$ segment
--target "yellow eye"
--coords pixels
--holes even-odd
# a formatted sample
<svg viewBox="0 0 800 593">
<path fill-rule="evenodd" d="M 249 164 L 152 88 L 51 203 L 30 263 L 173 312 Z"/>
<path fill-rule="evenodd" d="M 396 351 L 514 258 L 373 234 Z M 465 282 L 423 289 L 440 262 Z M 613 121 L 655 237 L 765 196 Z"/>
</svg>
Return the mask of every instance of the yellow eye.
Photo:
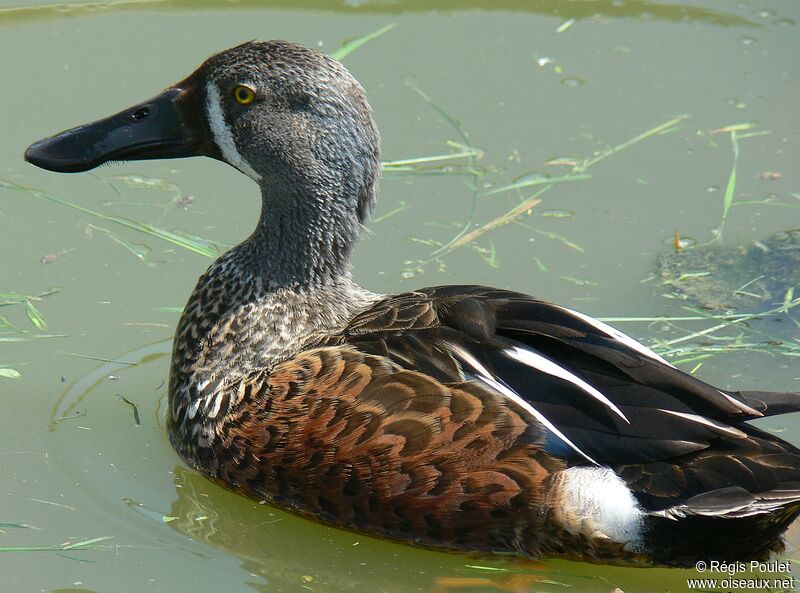
<svg viewBox="0 0 800 593">
<path fill-rule="evenodd" d="M 237 102 L 242 105 L 247 105 L 251 103 L 255 100 L 255 92 L 250 88 L 244 85 L 237 85 L 234 89 L 234 97 Z"/>
</svg>

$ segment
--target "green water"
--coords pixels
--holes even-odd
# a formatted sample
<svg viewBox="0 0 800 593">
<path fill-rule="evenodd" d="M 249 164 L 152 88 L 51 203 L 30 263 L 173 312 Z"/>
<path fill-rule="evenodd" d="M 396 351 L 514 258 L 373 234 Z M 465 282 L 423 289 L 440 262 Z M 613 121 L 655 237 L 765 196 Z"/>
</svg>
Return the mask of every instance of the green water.
<svg viewBox="0 0 800 593">
<path fill-rule="evenodd" d="M 439 175 L 385 175 L 372 232 L 356 253 L 356 277 L 373 291 L 391 292 L 440 283 L 482 283 L 522 290 L 602 317 L 688 315 L 654 276 L 657 254 L 671 248 L 673 234 L 708 242 L 719 225 L 733 158 L 730 133 L 711 131 L 751 122 L 740 144 L 734 199 L 743 203 L 730 209 L 723 234 L 724 245 L 746 244 L 800 224 L 800 111 L 800 4 L 795 0 L 652 2 L 643 0 L 414 2 L 228 2 L 132 1 L 79 5 L 3 2 L 0 11 L 0 86 L 3 98 L 0 179 L 40 190 L 93 210 L 232 245 L 251 231 L 259 204 L 254 184 L 222 163 L 199 159 L 113 165 L 89 174 L 62 176 L 24 164 L 21 153 L 31 141 L 143 100 L 193 70 L 208 54 L 251 38 L 285 38 L 333 53 L 345 41 L 395 22 L 396 28 L 351 54 L 345 62 L 368 91 L 383 138 L 386 161 L 459 152 L 447 142 L 468 143 L 484 152 L 480 160 L 456 159 Z M 36 329 L 22 305 L 0 307 L 0 313 L 29 334 L 0 328 L 0 338 L 54 335 L 0 343 L 0 365 L 20 372 L 20 379 L 0 377 L 0 501 L 0 547 L 40 547 L 109 537 L 84 549 L 0 552 L 0 592 L 321 592 L 598 591 L 684 591 L 694 571 L 625 569 L 559 561 L 525 565 L 425 551 L 326 528 L 232 495 L 184 467 L 170 448 L 162 426 L 171 337 L 177 312 L 210 259 L 156 238 L 8 188 L 0 190 L 0 291 L 36 295 L 56 286 L 61 291 L 34 302 L 48 328 Z M 588 158 L 685 113 L 670 133 L 654 135 L 606 157 L 587 170 L 591 178 L 554 185 L 531 212 L 417 269 L 470 222 L 469 229 L 485 224 L 529 198 L 540 186 L 489 195 L 493 189 L 533 174 L 565 175 L 571 167 L 544 164 L 555 157 Z M 720 387 L 800 390 L 797 357 L 740 350 L 680 364 Z M 616 323 L 652 346 L 713 326 L 714 322 Z M 795 415 L 761 423 L 800 443 L 800 423 Z M 799 332 L 785 319 L 770 322 L 790 344 Z M 788 556 L 796 559 L 800 533 L 792 530 Z M 449 120 L 414 90 L 414 84 L 449 115 Z M 474 164 L 481 175 L 458 174 Z"/>
</svg>

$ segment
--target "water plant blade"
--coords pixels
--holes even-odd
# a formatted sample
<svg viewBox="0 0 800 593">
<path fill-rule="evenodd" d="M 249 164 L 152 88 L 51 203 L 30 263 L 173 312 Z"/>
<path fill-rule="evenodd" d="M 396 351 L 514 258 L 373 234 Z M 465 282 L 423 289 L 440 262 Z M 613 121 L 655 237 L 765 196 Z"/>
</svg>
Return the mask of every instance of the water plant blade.
<svg viewBox="0 0 800 593">
<path fill-rule="evenodd" d="M 583 173 L 579 174 L 573 174 L 556 177 L 543 177 L 521 181 L 499 187 L 484 194 L 488 196 L 517 189 L 527 188 L 533 186 L 553 184 L 591 179 L 591 175 Z"/>
<path fill-rule="evenodd" d="M 39 329 L 46 329 L 47 325 L 43 317 L 36 307 L 35 307 L 31 301 L 26 299 L 26 313 L 31 322 Z"/>
<path fill-rule="evenodd" d="M 0 377 L 15 379 L 22 377 L 20 373 L 14 369 L 10 368 L 0 368 Z"/>
<path fill-rule="evenodd" d="M 652 128 L 647 130 L 624 142 L 601 152 L 596 156 L 586 160 L 583 164 L 576 167 L 576 172 L 583 172 L 588 168 L 608 157 L 656 135 L 673 132 L 677 130 L 677 125 L 690 117 L 688 114 L 683 114 Z"/>
<path fill-rule="evenodd" d="M 0 188 L 7 189 L 20 192 L 68 207 L 88 215 L 120 225 L 125 227 L 160 239 L 207 257 L 215 258 L 223 252 L 216 243 L 197 237 L 179 234 L 162 228 L 113 215 L 104 214 L 57 197 L 41 190 L 24 186 L 5 179 L 0 179 Z"/>
<path fill-rule="evenodd" d="M 61 552 L 71 550 L 83 550 L 96 549 L 95 544 L 111 539 L 111 536 L 103 536 L 66 544 L 60 544 L 48 546 L 3 547 L 0 547 L 0 553 L 5 552 Z"/>
<path fill-rule="evenodd" d="M 723 210 L 720 224 L 718 228 L 717 238 L 721 239 L 724 226 L 727 220 L 728 215 L 734 199 L 737 181 L 737 171 L 739 156 L 739 146 L 735 128 L 730 132 L 733 154 L 733 161 L 731 171 L 726 186 L 723 202 Z"/>
<path fill-rule="evenodd" d="M 329 54 L 335 59 L 341 61 L 352 53 L 360 48 L 367 43 L 379 37 L 392 29 L 397 25 L 395 23 L 391 23 L 377 30 L 360 37 L 351 40 L 342 45 L 339 49 Z"/>
</svg>

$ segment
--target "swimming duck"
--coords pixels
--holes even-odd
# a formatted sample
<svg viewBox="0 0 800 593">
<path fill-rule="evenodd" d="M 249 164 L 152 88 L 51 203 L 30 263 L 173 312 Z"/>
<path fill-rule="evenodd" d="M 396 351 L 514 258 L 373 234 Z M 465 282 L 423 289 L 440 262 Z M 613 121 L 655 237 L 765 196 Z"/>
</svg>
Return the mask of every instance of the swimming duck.
<svg viewBox="0 0 800 593">
<path fill-rule="evenodd" d="M 350 257 L 375 198 L 379 169 L 379 136 L 363 89 L 340 63 L 318 52 L 286 41 L 249 42 L 212 56 L 191 75 L 150 100 L 106 118 L 31 144 L 24 156 L 32 164 L 58 172 L 86 171 L 109 161 L 206 156 L 227 162 L 259 184 L 264 207 L 251 236 L 218 258 L 200 278 L 176 328 L 169 384 L 168 429 L 172 444 L 186 462 L 217 481 L 248 496 L 336 526 L 441 549 L 649 565 L 689 566 L 700 560 L 762 559 L 782 548 L 781 536 L 800 511 L 800 449 L 747 423 L 750 419 L 800 410 L 800 393 L 736 392 L 722 391 L 685 373 L 618 330 L 584 314 L 516 292 L 478 286 L 438 286 L 395 295 L 374 294 L 353 282 Z"/>
</svg>

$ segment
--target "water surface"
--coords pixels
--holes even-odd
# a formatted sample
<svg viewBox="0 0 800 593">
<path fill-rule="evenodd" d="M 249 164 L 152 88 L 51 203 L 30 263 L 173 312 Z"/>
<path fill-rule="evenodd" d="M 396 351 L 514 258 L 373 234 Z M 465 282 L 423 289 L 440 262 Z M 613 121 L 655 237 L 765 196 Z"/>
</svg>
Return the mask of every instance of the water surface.
<svg viewBox="0 0 800 593">
<path fill-rule="evenodd" d="M 388 292 L 441 283 L 483 283 L 525 291 L 604 318 L 686 316 L 685 304 L 656 278 L 656 256 L 671 247 L 674 232 L 702 243 L 715 237 L 733 161 L 730 132 L 712 132 L 735 124 L 754 124 L 741 140 L 734 201 L 723 230 L 724 245 L 746 244 L 800 224 L 797 164 L 800 159 L 800 80 L 798 76 L 800 4 L 793 0 L 657 2 L 643 1 L 555 1 L 238 2 L 135 1 L 79 5 L 5 2 L 0 10 L 3 104 L 0 179 L 40 190 L 105 215 L 119 216 L 231 246 L 251 231 L 259 205 L 254 184 L 224 164 L 203 159 L 141 162 L 105 167 L 91 174 L 64 176 L 38 170 L 21 161 L 24 147 L 47 134 L 111 113 L 149 96 L 193 70 L 207 55 L 250 38 L 286 38 L 332 53 L 348 40 L 394 22 L 395 28 L 350 55 L 345 62 L 368 91 L 382 134 L 386 161 L 461 152 L 465 143 L 481 150 L 481 159 L 456 158 L 429 175 L 385 175 L 371 232 L 356 252 L 356 278 L 371 290 Z M 34 296 L 56 286 L 61 291 L 34 302 L 48 328 L 36 329 L 22 304 L 0 308 L 0 313 L 29 334 L 63 336 L 0 343 L 0 364 L 19 371 L 21 378 L 0 378 L 0 464 L 4 477 L 0 546 L 46 546 L 110 536 L 87 549 L 2 554 L 3 591 L 162 592 L 286 592 L 599 591 L 684 591 L 693 571 L 624 569 L 561 561 L 521 564 L 419 550 L 323 527 L 232 495 L 184 467 L 169 446 L 162 424 L 171 337 L 179 308 L 210 259 L 184 248 L 19 191 L 0 189 L 0 291 Z M 682 368 L 722 387 L 800 390 L 798 360 L 764 348 L 764 331 L 796 344 L 798 331 L 786 317 L 762 322 L 757 335 L 742 334 L 763 352 L 743 350 L 703 358 L 677 353 Z M 590 157 L 678 117 L 674 126 L 606 157 L 587 170 L 592 178 L 556 184 L 530 212 L 437 259 L 430 254 L 462 231 L 484 225 L 533 196 L 539 186 L 488 195 L 515 180 L 567 174 L 571 167 L 545 163 Z M 714 323 L 618 322 L 618 326 L 656 348 Z M 795 415 L 762 424 L 800 443 L 800 425 Z M 678 344 L 715 344 L 712 335 Z M 478 166 L 479 177 L 462 173 Z"/>
</svg>

